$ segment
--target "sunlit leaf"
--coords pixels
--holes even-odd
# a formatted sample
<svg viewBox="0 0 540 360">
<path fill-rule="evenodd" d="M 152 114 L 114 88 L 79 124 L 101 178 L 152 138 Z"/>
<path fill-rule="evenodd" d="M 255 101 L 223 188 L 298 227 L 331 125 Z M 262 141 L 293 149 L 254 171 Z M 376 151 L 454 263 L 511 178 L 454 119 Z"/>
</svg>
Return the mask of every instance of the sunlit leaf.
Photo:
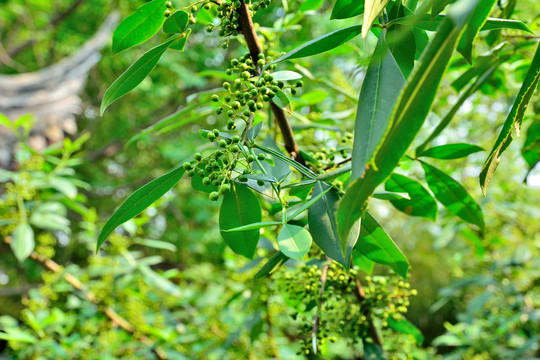
<svg viewBox="0 0 540 360">
<path fill-rule="evenodd" d="M 295 225 L 285 224 L 280 231 L 277 238 L 279 247 L 283 254 L 291 258 L 300 259 L 308 252 L 312 242 L 312 238 L 309 232 L 302 227 Z"/>
</svg>

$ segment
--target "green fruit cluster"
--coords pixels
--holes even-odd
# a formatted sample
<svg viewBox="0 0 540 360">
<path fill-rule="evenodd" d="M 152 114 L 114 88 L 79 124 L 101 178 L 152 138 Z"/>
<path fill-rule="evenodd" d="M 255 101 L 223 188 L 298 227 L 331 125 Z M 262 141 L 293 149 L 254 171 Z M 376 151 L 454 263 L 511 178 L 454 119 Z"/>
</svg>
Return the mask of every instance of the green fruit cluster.
<svg viewBox="0 0 540 360">
<path fill-rule="evenodd" d="M 285 273 L 282 283 L 290 304 L 299 304 L 291 315 L 292 319 L 299 323 L 298 334 L 302 339 L 300 343 L 301 347 L 297 355 L 309 355 L 313 352 L 312 334 L 314 315 L 320 302 L 320 308 L 317 340 L 319 344 L 325 341 L 333 342 L 340 338 L 346 339 L 353 344 L 369 337 L 369 327 L 374 318 L 380 318 L 383 328 L 388 328 L 388 318 L 399 319 L 407 310 L 409 303 L 409 296 L 416 296 L 416 291 L 410 289 L 410 285 L 394 274 L 386 276 L 366 276 L 362 281 L 363 285 L 362 289 L 357 288 L 356 281 L 359 276 L 358 270 L 353 268 L 348 272 L 335 262 L 329 265 L 324 284 L 325 288 L 321 295 L 321 276 L 323 272 L 317 265 L 309 266 L 304 266 L 298 271 Z M 359 301 L 359 291 L 364 291 L 363 300 Z"/>
<path fill-rule="evenodd" d="M 220 196 L 225 194 L 231 191 L 232 181 L 247 182 L 248 180 L 247 175 L 261 172 L 252 170 L 252 162 L 261 161 L 265 159 L 265 155 L 261 153 L 255 156 L 251 148 L 252 144 L 248 141 L 242 143 L 241 137 L 237 135 L 231 136 L 227 133 L 227 137 L 221 136 L 219 129 L 215 129 L 207 133 L 207 140 L 217 145 L 218 149 L 214 150 L 211 154 L 205 157 L 200 153 L 195 153 L 193 162 L 184 162 L 183 167 L 190 178 L 196 175 L 202 178 L 203 185 L 216 187 L 216 191 L 212 191 L 209 195 L 210 200 L 215 201 L 219 200 Z M 256 181 L 261 186 L 265 184 L 263 180 Z"/>
<path fill-rule="evenodd" d="M 271 101 L 277 93 L 286 89 L 290 89 L 292 93 L 296 93 L 296 88 L 304 85 L 301 81 L 297 82 L 293 85 L 289 85 L 282 81 L 275 80 L 270 72 L 275 69 L 275 65 L 271 65 L 259 76 L 258 68 L 263 68 L 272 58 L 265 58 L 263 54 L 259 54 L 259 58 L 256 64 L 252 60 L 250 54 L 246 53 L 242 57 L 231 60 L 231 67 L 226 70 L 227 75 L 237 75 L 237 78 L 232 82 L 224 82 L 223 87 L 227 94 L 221 97 L 217 94 L 213 94 L 211 98 L 213 102 L 220 103 L 220 107 L 216 109 L 218 115 L 224 113 L 228 116 L 227 128 L 233 131 L 236 127 L 235 120 L 240 119 L 248 122 L 251 116 L 258 110 L 263 108 L 263 103 Z"/>
<path fill-rule="evenodd" d="M 170 1 L 166 1 L 165 4 L 166 8 L 167 8 L 164 13 L 165 18 L 166 17 L 170 17 L 170 15 L 174 12 L 174 8 L 172 2 Z"/>
</svg>

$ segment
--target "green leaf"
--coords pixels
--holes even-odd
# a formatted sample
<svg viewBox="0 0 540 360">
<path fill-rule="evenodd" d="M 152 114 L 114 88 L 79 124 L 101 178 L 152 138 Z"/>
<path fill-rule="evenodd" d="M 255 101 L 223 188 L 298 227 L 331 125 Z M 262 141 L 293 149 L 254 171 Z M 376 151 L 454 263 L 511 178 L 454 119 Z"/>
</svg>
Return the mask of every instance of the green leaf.
<svg viewBox="0 0 540 360">
<path fill-rule="evenodd" d="M 388 326 L 399 333 L 411 335 L 416 341 L 417 345 L 421 346 L 424 340 L 424 337 L 421 331 L 413 324 L 403 317 L 397 320 L 390 316 L 387 321 L 388 322 Z"/>
<path fill-rule="evenodd" d="M 274 226 L 283 224 L 279 221 L 270 221 L 268 222 L 259 222 L 241 226 L 225 230 L 223 229 L 220 231 L 227 232 L 233 232 L 250 230 L 257 229 Z"/>
<path fill-rule="evenodd" d="M 385 136 L 376 151 L 371 167 L 365 172 L 363 177 L 352 182 L 340 203 L 337 218 L 340 240 L 348 238 L 350 230 L 362 216 L 369 200 L 375 189 L 389 177 L 415 138 L 429 113 L 441 81 L 462 31 L 474 9 L 477 1 L 461 0 L 451 7 L 448 11 L 449 15 L 442 24 L 411 75 L 401 94 L 392 116 L 390 129 Z"/>
<path fill-rule="evenodd" d="M 28 258 L 34 249 L 35 246 L 34 233 L 31 226 L 25 222 L 21 222 L 15 228 L 12 233 L 12 237 L 10 245 L 13 252 L 18 261 L 22 263 L 26 258 Z"/>
<path fill-rule="evenodd" d="M 166 42 L 151 49 L 145 53 L 138 59 L 117 79 L 113 83 L 106 91 L 101 104 L 100 114 L 102 115 L 107 107 L 119 98 L 132 90 L 143 81 L 156 65 L 163 54 L 172 43 L 179 38 L 177 34 L 166 41 Z"/>
<path fill-rule="evenodd" d="M 488 158 L 484 164 L 480 173 L 480 184 L 484 195 L 486 195 L 487 187 L 501 159 L 502 154 L 511 143 L 513 139 L 512 132 L 515 131 L 516 135 L 519 136 L 522 121 L 528 105 L 531 100 L 540 79 L 540 44 L 539 44 L 531 64 L 521 88 L 514 102 L 513 106 L 495 143 Z"/>
<path fill-rule="evenodd" d="M 390 0 L 365 0 L 365 4 L 364 19 L 362 27 L 362 38 L 366 38 L 371 27 L 379 15 L 386 6 Z"/>
<path fill-rule="evenodd" d="M 354 0 L 337 0 L 332 11 L 330 19 L 344 19 L 360 15 L 364 13 L 364 1 Z"/>
<path fill-rule="evenodd" d="M 382 33 L 375 50 L 361 89 L 357 111 L 352 156 L 352 172 L 351 181 L 360 178 L 366 169 L 374 154 L 389 125 L 393 109 L 399 97 L 401 91 L 405 83 L 405 79 L 399 67 L 387 46 Z"/>
<path fill-rule="evenodd" d="M 251 259 L 253 258 L 259 240 L 260 234 L 258 229 L 253 229 L 237 232 L 225 232 L 228 230 L 242 226 L 261 222 L 262 217 L 261 212 L 261 207 L 258 199 L 248 187 L 234 183 L 233 182 L 231 191 L 225 194 L 220 210 L 219 219 L 219 224 L 221 231 L 221 235 L 229 247 L 236 253 Z"/>
<path fill-rule="evenodd" d="M 407 16 L 396 20 L 396 22 L 404 24 L 409 24 L 423 30 L 432 31 L 436 31 L 447 15 L 438 15 L 433 18 L 428 14 L 426 15 L 417 15 Z M 497 18 L 487 18 L 480 31 L 485 31 L 507 29 L 525 31 L 534 34 L 534 32 L 530 29 L 522 21 Z"/>
<path fill-rule="evenodd" d="M 124 201 L 124 202 L 105 224 L 98 238 L 96 250 L 98 250 L 106 239 L 117 227 L 138 215 L 160 198 L 176 184 L 181 178 L 185 172 L 183 168 L 179 167 L 163 175 L 138 189 Z"/>
<path fill-rule="evenodd" d="M 483 232 L 485 227 L 483 214 L 479 205 L 458 182 L 451 177 L 440 170 L 422 161 L 421 164 L 424 169 L 427 183 L 430 189 L 438 200 L 450 211 L 465 221 L 478 226 Z"/>
<path fill-rule="evenodd" d="M 321 250 L 329 257 L 338 262 L 348 269 L 350 265 L 351 254 L 358 237 L 360 229 L 359 223 L 356 232 L 352 232 L 351 236 L 347 239 L 345 253 L 345 257 L 341 249 L 341 245 L 337 231 L 337 227 L 335 217 L 340 196 L 337 190 L 322 182 L 316 182 L 313 192 L 312 198 L 316 198 L 322 195 L 317 202 L 310 207 L 308 214 L 309 229 L 314 241 Z"/>
<path fill-rule="evenodd" d="M 359 238 L 355 248 L 369 259 L 379 264 L 388 266 L 401 276 L 406 279 L 409 266 L 408 261 L 401 251 L 375 219 L 367 212 L 364 213 Z"/>
<path fill-rule="evenodd" d="M 144 265 L 138 265 L 137 268 L 142 275 L 145 280 L 148 284 L 157 288 L 172 296 L 177 297 L 181 297 L 182 293 L 177 285 L 165 278 L 161 275 L 157 273 L 148 266 Z"/>
<path fill-rule="evenodd" d="M 284 155 L 278 151 L 265 146 L 263 146 L 258 144 L 254 144 L 254 148 L 255 147 L 275 157 L 280 160 L 284 161 L 297 170 L 302 174 L 307 177 L 311 179 L 315 179 L 317 178 L 316 174 L 306 167 L 302 165 L 296 161 Z"/>
<path fill-rule="evenodd" d="M 11 129 L 13 125 L 9 118 L 3 114 L 1 112 L 0 115 L 0 124 L 1 124 L 7 128 Z"/>
<path fill-rule="evenodd" d="M 112 50 L 114 54 L 142 43 L 153 37 L 159 31 L 165 20 L 164 13 L 166 9 L 165 0 L 154 0 L 138 8 L 135 13 L 129 16 L 121 22 L 114 32 Z"/>
<path fill-rule="evenodd" d="M 282 90 L 278 90 L 275 94 L 276 95 L 272 98 L 272 102 L 280 108 L 283 109 L 290 105 L 290 101 L 288 97 Z"/>
<path fill-rule="evenodd" d="M 506 29 L 525 31 L 530 33 L 535 34 L 526 24 L 521 21 L 517 20 L 504 19 L 498 18 L 488 18 L 480 31 L 484 31 Z"/>
<path fill-rule="evenodd" d="M 527 163 L 529 167 L 529 174 L 540 161 L 540 121 L 539 122 L 537 118 L 529 127 L 527 134 L 526 139 L 521 152 L 523 157 Z"/>
<path fill-rule="evenodd" d="M 17 342 L 22 342 L 32 344 L 36 344 L 37 340 L 34 336 L 27 332 L 16 328 L 8 328 L 0 332 L 0 338 L 1 340 Z"/>
<path fill-rule="evenodd" d="M 279 247 L 282 253 L 286 256 L 299 260 L 308 252 L 312 242 L 312 238 L 309 232 L 302 227 L 289 224 L 285 224 L 280 231 L 277 238 Z"/>
<path fill-rule="evenodd" d="M 254 280 L 256 280 L 266 276 L 272 273 L 278 269 L 282 264 L 286 262 L 289 258 L 280 251 L 278 251 L 270 258 L 268 262 L 263 265 L 257 272 L 254 277 Z"/>
<path fill-rule="evenodd" d="M 468 25 L 466 29 L 459 42 L 457 49 L 464 57 L 472 65 L 472 54 L 473 44 L 478 34 L 483 26 L 486 22 L 490 13 L 494 7 L 497 0 L 480 0 L 480 1 L 473 13 L 471 20 Z"/>
<path fill-rule="evenodd" d="M 410 199 L 391 200 L 392 205 L 401 211 L 411 216 L 418 216 L 425 217 L 431 220 L 436 221 L 438 210 L 436 202 L 428 191 L 420 184 L 412 179 L 402 175 L 394 173 L 385 183 L 385 190 L 398 193 L 407 193 Z"/>
<path fill-rule="evenodd" d="M 163 32 L 173 34 L 176 33 L 182 33 L 187 25 L 189 20 L 189 13 L 180 10 L 173 13 L 170 17 L 166 19 L 163 25 Z"/>
<path fill-rule="evenodd" d="M 320 8 L 323 5 L 324 1 L 325 0 L 306 0 L 300 7 L 300 11 L 304 11 L 303 12 L 312 10 L 316 10 Z"/>
<path fill-rule="evenodd" d="M 284 70 L 286 71 L 278 71 L 271 74 L 272 75 L 274 80 L 279 81 L 286 81 L 297 80 L 302 78 L 302 75 L 296 72 L 292 71 Z"/>
<path fill-rule="evenodd" d="M 322 53 L 328 51 L 337 47 L 359 35 L 361 32 L 362 27 L 360 25 L 356 25 L 334 31 L 312 40 L 290 51 L 284 55 L 273 61 L 266 66 L 288 60 L 310 56 Z"/>
<path fill-rule="evenodd" d="M 369 259 L 364 255 L 354 248 L 352 254 L 354 266 L 356 267 L 365 273 L 369 275 L 373 274 L 373 271 L 375 266 L 375 262 L 374 262 Z"/>
<path fill-rule="evenodd" d="M 429 157 L 439 159 L 457 159 L 465 157 L 473 153 L 479 152 L 485 150 L 480 146 L 463 143 L 457 143 L 455 144 L 450 144 L 433 147 L 428 149 L 417 155 L 419 157 Z"/>
<path fill-rule="evenodd" d="M 176 41 L 170 46 L 170 49 L 183 52 L 185 49 L 186 44 L 190 34 L 191 34 L 192 30 L 190 29 L 189 29 L 184 33 L 186 34 L 180 34 L 180 38 Z"/>
</svg>

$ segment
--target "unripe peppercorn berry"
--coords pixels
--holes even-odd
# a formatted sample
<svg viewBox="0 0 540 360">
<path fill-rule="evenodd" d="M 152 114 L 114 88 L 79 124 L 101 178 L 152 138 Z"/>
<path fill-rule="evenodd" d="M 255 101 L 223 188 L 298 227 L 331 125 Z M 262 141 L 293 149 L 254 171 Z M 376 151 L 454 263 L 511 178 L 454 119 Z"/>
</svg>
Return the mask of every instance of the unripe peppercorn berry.
<svg viewBox="0 0 540 360">
<path fill-rule="evenodd" d="M 262 186 L 264 186 L 265 182 L 262 180 L 257 180 L 257 185 Z"/>
<path fill-rule="evenodd" d="M 218 192 L 214 191 L 209 194 L 209 199 L 212 201 L 217 201 L 219 199 L 220 195 Z"/>
<path fill-rule="evenodd" d="M 214 102 L 218 102 L 219 100 L 219 96 L 217 94 L 213 94 L 211 97 L 211 100 Z"/>
<path fill-rule="evenodd" d="M 171 13 L 172 14 L 171 10 L 167 9 L 166 11 L 165 9 L 164 16 L 166 17 L 170 17 Z"/>
<path fill-rule="evenodd" d="M 168 9 L 172 9 L 173 7 L 173 5 L 171 1 L 167 1 L 166 0 L 165 5 Z"/>
<path fill-rule="evenodd" d="M 198 153 L 197 152 L 194 156 L 195 160 L 199 161 L 202 160 L 202 154 Z"/>
<path fill-rule="evenodd" d="M 192 164 L 188 162 L 186 162 L 182 164 L 183 168 L 183 169 L 188 170 L 192 169 Z"/>
<path fill-rule="evenodd" d="M 259 153 L 257 156 L 258 160 L 262 160 L 261 161 L 265 159 L 266 157 L 264 153 Z"/>
<path fill-rule="evenodd" d="M 228 145 L 227 144 L 225 140 L 220 140 L 218 143 L 219 146 L 223 148 L 224 148 Z"/>
<path fill-rule="evenodd" d="M 219 189 L 220 194 L 224 194 L 230 191 L 230 185 L 226 184 L 223 184 Z"/>
</svg>

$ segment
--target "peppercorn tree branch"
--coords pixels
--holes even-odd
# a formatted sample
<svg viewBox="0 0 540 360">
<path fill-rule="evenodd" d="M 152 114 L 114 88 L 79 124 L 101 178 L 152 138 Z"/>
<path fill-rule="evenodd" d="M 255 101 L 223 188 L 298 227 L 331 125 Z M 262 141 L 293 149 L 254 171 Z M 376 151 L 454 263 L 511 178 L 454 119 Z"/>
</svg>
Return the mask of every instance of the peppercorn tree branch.
<svg viewBox="0 0 540 360">
<path fill-rule="evenodd" d="M 366 317 L 368 324 L 368 329 L 369 335 L 373 342 L 380 347 L 381 350 L 383 350 L 382 340 L 381 339 L 377 329 L 374 324 L 370 317 L 369 308 L 364 309 L 364 315 Z M 361 284 L 359 280 L 355 277 L 355 289 L 354 293 L 357 298 L 359 303 L 362 304 L 366 297 L 365 293 Z"/>
<path fill-rule="evenodd" d="M 248 7 L 242 0 L 242 5 L 238 10 L 240 15 L 239 20 L 240 31 L 244 37 L 252 59 L 254 64 L 257 64 L 259 54 L 262 54 L 262 48 L 258 39 Z M 301 155 L 291 127 L 283 110 L 272 102 L 270 102 L 270 106 L 283 138 L 285 147 L 293 159 L 304 165 L 305 165 L 305 161 Z"/>
</svg>

